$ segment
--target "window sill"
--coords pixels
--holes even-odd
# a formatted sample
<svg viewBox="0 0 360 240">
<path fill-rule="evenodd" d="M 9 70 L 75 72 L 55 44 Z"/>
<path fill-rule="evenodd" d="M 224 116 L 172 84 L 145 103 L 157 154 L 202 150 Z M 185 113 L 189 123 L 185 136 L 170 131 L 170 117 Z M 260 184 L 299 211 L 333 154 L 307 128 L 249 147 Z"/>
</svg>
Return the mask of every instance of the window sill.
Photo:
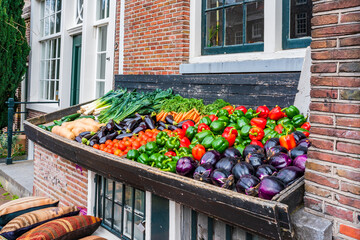
<svg viewBox="0 0 360 240">
<path fill-rule="evenodd" d="M 56 103 L 47 104 L 28 104 L 26 105 L 27 109 L 33 110 L 45 113 L 49 113 L 60 110 L 60 106 Z"/>
<path fill-rule="evenodd" d="M 292 72 L 301 71 L 306 50 L 306 47 L 301 49 L 286 50 L 270 53 L 261 52 L 243 53 L 231 54 L 211 55 L 195 57 L 190 58 L 189 63 L 180 65 L 180 74 L 209 73 L 239 73 L 262 72 Z"/>
</svg>

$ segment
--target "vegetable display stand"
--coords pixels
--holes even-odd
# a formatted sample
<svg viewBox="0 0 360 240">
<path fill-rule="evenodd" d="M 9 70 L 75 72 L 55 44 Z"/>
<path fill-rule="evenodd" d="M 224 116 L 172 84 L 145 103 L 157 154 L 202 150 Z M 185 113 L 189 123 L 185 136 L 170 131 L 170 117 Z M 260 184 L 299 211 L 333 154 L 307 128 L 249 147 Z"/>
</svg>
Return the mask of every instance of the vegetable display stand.
<svg viewBox="0 0 360 240">
<path fill-rule="evenodd" d="M 52 152 L 96 173 L 114 180 L 128 184 L 136 188 L 147 191 L 184 205 L 207 215 L 261 236 L 267 239 L 292 239 L 293 235 L 293 230 L 291 224 L 290 213 L 302 203 L 304 190 L 304 182 L 303 177 L 299 179 L 294 183 L 275 196 L 271 201 L 258 198 L 239 193 L 175 174 L 169 172 L 165 172 L 155 168 L 111 154 L 106 153 L 101 151 L 56 135 L 37 126 L 38 125 L 47 123 L 75 112 L 79 109 L 79 105 L 75 106 L 25 121 L 25 132 L 29 139 Z"/>
</svg>

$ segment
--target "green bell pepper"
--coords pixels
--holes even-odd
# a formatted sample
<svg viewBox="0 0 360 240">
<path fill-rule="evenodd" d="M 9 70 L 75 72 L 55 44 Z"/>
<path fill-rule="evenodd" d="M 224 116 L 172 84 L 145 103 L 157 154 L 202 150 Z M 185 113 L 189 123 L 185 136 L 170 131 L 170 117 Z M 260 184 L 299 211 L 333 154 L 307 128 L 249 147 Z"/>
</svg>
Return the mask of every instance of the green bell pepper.
<svg viewBox="0 0 360 240">
<path fill-rule="evenodd" d="M 195 135 L 195 139 L 197 139 L 199 143 L 203 141 L 204 138 L 209 135 L 212 135 L 212 132 L 209 130 L 205 130 L 201 132 L 200 132 Z M 192 141 L 191 143 L 193 143 Z"/>
<path fill-rule="evenodd" d="M 239 110 L 235 110 L 232 115 L 234 115 L 240 118 L 240 117 L 244 117 L 245 115 L 243 111 Z"/>
<path fill-rule="evenodd" d="M 256 111 L 251 108 L 249 108 L 246 113 L 245 116 L 247 119 L 251 119 L 259 115 L 260 113 L 261 112 L 256 113 Z"/>
<path fill-rule="evenodd" d="M 229 118 L 230 122 L 231 123 L 236 123 L 240 117 L 236 115 L 232 114 L 231 116 L 230 114 L 230 120 Z"/>
<path fill-rule="evenodd" d="M 172 162 L 167 162 L 166 165 L 167 168 L 161 169 L 163 171 L 171 172 L 176 173 L 176 169 L 177 161 L 170 161 Z"/>
<path fill-rule="evenodd" d="M 139 153 L 145 153 L 146 151 L 146 147 L 147 146 L 143 145 L 142 146 L 138 148 Z"/>
<path fill-rule="evenodd" d="M 217 115 L 218 117 L 225 116 L 225 117 L 229 117 L 229 114 L 227 110 L 225 109 L 219 109 Z"/>
<path fill-rule="evenodd" d="M 287 117 L 291 119 L 297 115 L 299 115 L 300 112 L 298 108 L 293 105 L 290 106 L 284 109 L 287 116 Z"/>
<path fill-rule="evenodd" d="M 275 120 L 268 119 L 266 125 L 268 128 L 274 129 L 276 126 L 277 125 Z"/>
<path fill-rule="evenodd" d="M 244 139 L 249 139 L 249 132 L 251 128 L 251 127 L 250 125 L 246 125 L 242 127 L 240 131 L 240 136 Z"/>
<path fill-rule="evenodd" d="M 204 123 L 209 126 L 210 126 L 210 125 L 212 122 L 210 118 L 206 116 L 207 117 L 203 117 L 200 121 L 199 123 Z"/>
<path fill-rule="evenodd" d="M 140 155 L 139 151 L 134 149 L 130 150 L 129 150 L 126 157 L 127 158 L 131 160 L 136 160 Z"/>
<path fill-rule="evenodd" d="M 223 121 L 219 120 L 217 120 L 213 122 L 212 123 L 210 126 L 211 131 L 217 134 L 218 134 L 222 133 L 225 128 L 227 125 L 227 123 Z"/>
<path fill-rule="evenodd" d="M 200 144 L 200 141 L 196 138 L 194 136 L 193 141 L 192 139 L 190 146 L 189 144 L 189 149 L 192 150 L 192 148 L 196 146 L 198 144 Z M 205 134 L 204 139 L 206 136 Z"/>
<path fill-rule="evenodd" d="M 218 110 L 213 110 L 209 112 L 208 115 L 217 115 L 218 114 Z"/>
<path fill-rule="evenodd" d="M 246 125 L 250 125 L 250 121 L 245 117 L 241 117 L 237 120 L 237 125 L 239 130 L 240 129 L 244 126 Z"/>
<path fill-rule="evenodd" d="M 150 164 L 150 161 L 148 155 L 146 153 L 142 153 L 142 155 L 141 153 L 137 159 L 137 162 L 148 165 Z"/>
<path fill-rule="evenodd" d="M 214 149 L 215 150 L 219 152 L 219 153 L 223 153 L 229 146 L 229 142 L 223 137 L 219 137 L 217 138 L 212 142 L 212 146 Z"/>
<path fill-rule="evenodd" d="M 202 140 L 201 145 L 202 145 L 207 149 L 212 147 L 212 143 L 215 139 L 216 138 L 212 135 L 209 135 L 207 136 Z"/>
<path fill-rule="evenodd" d="M 226 123 L 228 125 L 230 121 L 229 117 L 224 116 L 220 116 L 217 120 L 218 121 L 222 121 Z"/>
<path fill-rule="evenodd" d="M 192 126 L 188 127 L 185 134 L 188 139 L 191 140 L 194 138 L 197 133 L 197 128 L 193 127 L 195 126 Z"/>
<path fill-rule="evenodd" d="M 274 138 L 278 136 L 278 133 L 276 131 L 272 130 L 273 131 L 268 132 L 263 138 L 261 141 L 264 145 L 265 144 L 267 140 L 271 139 L 269 138 Z"/>
<path fill-rule="evenodd" d="M 184 156 L 188 155 L 192 153 L 190 149 L 187 147 L 181 147 L 177 150 L 176 151 L 177 156 L 183 157 Z"/>
<path fill-rule="evenodd" d="M 242 145 L 246 146 L 250 144 L 251 142 L 251 140 L 249 139 L 247 139 L 243 141 Z"/>
<path fill-rule="evenodd" d="M 287 124 L 291 124 L 291 120 L 289 118 L 285 117 L 283 118 L 282 118 L 277 121 L 277 125 L 280 124 L 282 125 Z"/>
<path fill-rule="evenodd" d="M 165 132 L 159 132 L 156 137 L 156 144 L 160 146 L 164 146 L 169 137 L 168 138 L 168 134 Z"/>
<path fill-rule="evenodd" d="M 275 130 L 271 128 L 267 128 L 265 129 L 264 130 L 264 136 L 265 136 L 269 133 Z"/>
<path fill-rule="evenodd" d="M 291 133 L 295 131 L 296 129 L 294 125 L 288 124 L 283 124 L 285 125 L 281 125 L 284 127 L 285 131 L 283 129 L 283 133 Z"/>
<path fill-rule="evenodd" d="M 301 127 L 301 125 L 305 123 L 307 121 L 307 117 L 306 117 L 301 114 L 297 114 L 299 115 L 295 115 L 292 119 L 292 123 L 296 128 Z"/>
<path fill-rule="evenodd" d="M 235 123 L 230 123 L 230 124 L 226 126 L 228 127 L 232 127 L 236 129 L 237 130 L 239 130 L 239 128 L 237 124 Z"/>
<path fill-rule="evenodd" d="M 238 144 L 240 145 L 235 145 L 237 146 L 233 147 L 240 151 L 241 155 L 243 155 L 243 152 L 245 148 L 246 147 L 242 144 Z"/>
<path fill-rule="evenodd" d="M 159 149 L 158 148 L 157 144 L 154 142 L 148 142 L 145 146 L 146 153 L 149 155 L 154 154 L 152 153 L 158 152 Z"/>
<path fill-rule="evenodd" d="M 170 137 L 166 142 L 165 147 L 168 149 L 176 149 L 180 147 L 180 140 L 176 137 Z"/>
<path fill-rule="evenodd" d="M 235 146 L 238 145 L 243 144 L 241 143 L 245 140 L 240 137 L 242 136 L 237 136 L 235 140 L 234 146 L 235 144 Z"/>
</svg>

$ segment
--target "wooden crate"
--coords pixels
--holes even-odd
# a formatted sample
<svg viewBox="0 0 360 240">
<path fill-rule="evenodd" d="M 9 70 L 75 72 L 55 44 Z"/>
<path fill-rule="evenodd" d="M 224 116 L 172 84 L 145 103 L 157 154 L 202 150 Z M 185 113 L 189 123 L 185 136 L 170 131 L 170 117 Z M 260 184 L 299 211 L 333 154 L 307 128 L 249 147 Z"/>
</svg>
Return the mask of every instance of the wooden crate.
<svg viewBox="0 0 360 240">
<path fill-rule="evenodd" d="M 79 105 L 75 106 L 25 121 L 25 132 L 29 139 L 52 152 L 101 175 L 114 180 L 128 184 L 136 188 L 151 192 L 162 197 L 172 200 L 196 210 L 216 219 L 223 221 L 228 224 L 242 228 L 247 231 L 264 237 L 268 239 L 292 239 L 293 233 L 290 217 L 290 213 L 303 202 L 304 180 L 301 178 L 270 201 L 224 189 L 172 173 L 162 171 L 156 168 L 145 165 L 120 157 L 97 150 L 85 145 L 64 138 L 51 133 L 36 126 L 37 125 L 47 123 L 67 115 L 74 113 L 79 109 Z"/>
</svg>

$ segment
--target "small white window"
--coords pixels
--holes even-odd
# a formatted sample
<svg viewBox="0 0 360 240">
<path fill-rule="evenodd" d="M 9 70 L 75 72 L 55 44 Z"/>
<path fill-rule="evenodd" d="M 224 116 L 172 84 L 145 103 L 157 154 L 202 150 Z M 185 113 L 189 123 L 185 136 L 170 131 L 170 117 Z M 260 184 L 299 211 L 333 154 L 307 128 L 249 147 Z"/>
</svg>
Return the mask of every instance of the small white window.
<svg viewBox="0 0 360 240">
<path fill-rule="evenodd" d="M 61 38 L 56 38 L 54 39 L 50 39 L 42 42 L 41 44 L 42 48 L 41 53 L 41 66 L 40 83 L 41 81 L 40 88 L 40 98 L 46 100 L 59 100 L 59 80 L 60 58 L 60 52 Z"/>
<path fill-rule="evenodd" d="M 255 38 L 261 38 L 262 36 L 263 29 L 262 28 L 262 24 L 260 23 L 254 23 L 252 26 L 252 36 L 253 40 Z"/>
<path fill-rule="evenodd" d="M 41 25 L 41 36 L 45 37 L 56 33 L 59 33 L 61 28 L 61 0 L 43 0 L 41 4 L 41 17 L 40 21 Z"/>
<path fill-rule="evenodd" d="M 105 92 L 105 88 L 106 70 L 106 64 L 107 58 L 106 60 L 107 50 L 107 25 L 103 26 L 98 28 L 98 38 L 97 43 L 98 41 L 97 52 L 97 60 L 96 81 L 96 98 L 103 96 Z"/>
<path fill-rule="evenodd" d="M 307 3 L 307 0 L 296 0 L 296 5 L 302 5 Z"/>
<path fill-rule="evenodd" d="M 104 19 L 109 17 L 109 0 L 97 0 L 97 20 L 99 20 Z"/>
<path fill-rule="evenodd" d="M 76 24 L 81 24 L 83 21 L 83 0 L 77 0 L 76 11 Z"/>
<path fill-rule="evenodd" d="M 243 42 L 243 32 L 241 31 L 237 31 L 239 32 L 235 32 L 235 44 L 242 44 Z"/>
</svg>

